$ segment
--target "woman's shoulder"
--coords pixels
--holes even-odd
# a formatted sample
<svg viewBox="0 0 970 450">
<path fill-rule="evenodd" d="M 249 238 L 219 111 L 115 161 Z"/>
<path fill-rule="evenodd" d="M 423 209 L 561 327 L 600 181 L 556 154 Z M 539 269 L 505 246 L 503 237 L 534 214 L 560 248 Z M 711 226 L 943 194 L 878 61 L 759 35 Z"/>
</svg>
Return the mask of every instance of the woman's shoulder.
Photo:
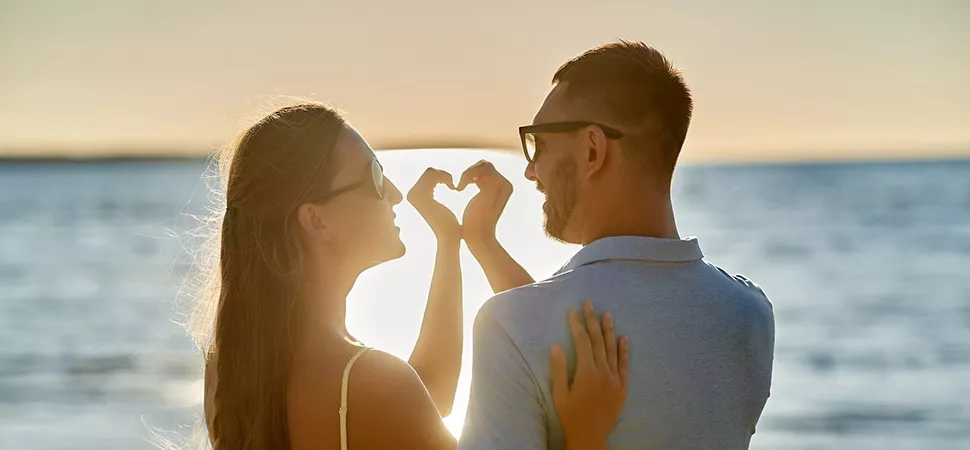
<svg viewBox="0 0 970 450">
<path fill-rule="evenodd" d="M 339 411 L 343 374 L 354 355 L 360 353 L 351 365 L 348 374 L 347 405 L 348 424 L 347 429 L 351 448 L 454 448 L 449 443 L 450 436 L 443 430 L 439 415 L 421 380 L 408 363 L 397 357 L 381 350 L 352 347 L 334 350 L 319 362 L 327 367 L 315 364 L 312 370 L 305 368 L 290 387 L 288 406 L 291 438 L 303 443 L 322 442 L 336 442 L 339 438 Z"/>
<path fill-rule="evenodd" d="M 392 401 L 398 397 L 407 398 L 427 396 L 427 392 L 420 378 L 413 368 L 405 361 L 389 353 L 375 349 L 366 349 L 353 364 L 349 373 L 349 388 L 358 399 L 362 400 L 368 397 L 379 399 L 383 402 Z"/>
<path fill-rule="evenodd" d="M 418 375 L 408 363 L 389 353 L 372 349 L 363 353 L 352 366 L 349 378 L 348 401 L 348 428 L 349 442 L 363 448 L 438 449 L 454 449 L 454 439 L 444 427 L 435 405 Z"/>
</svg>

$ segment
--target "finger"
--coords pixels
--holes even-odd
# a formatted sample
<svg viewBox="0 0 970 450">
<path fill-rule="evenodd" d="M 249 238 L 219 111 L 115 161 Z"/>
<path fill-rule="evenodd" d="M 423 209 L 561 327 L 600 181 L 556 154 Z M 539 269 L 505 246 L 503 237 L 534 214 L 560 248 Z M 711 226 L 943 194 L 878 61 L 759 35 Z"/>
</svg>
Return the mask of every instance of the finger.
<svg viewBox="0 0 970 450">
<path fill-rule="evenodd" d="M 464 171 L 460 177 L 457 187 L 458 190 L 461 191 L 470 184 L 476 184 L 478 181 L 484 174 L 485 161 L 483 160 L 473 165 Z"/>
<path fill-rule="evenodd" d="M 568 313 L 570 326 L 576 351 L 577 359 L 577 368 L 582 367 L 593 366 L 593 360 L 592 351 L 588 335 L 586 330 L 582 324 L 578 311 L 573 307 Z"/>
<path fill-rule="evenodd" d="M 621 381 L 621 385 L 624 392 L 627 392 L 627 384 L 629 360 L 629 338 L 623 335 L 620 339 L 619 357 L 618 366 L 619 377 Z"/>
<path fill-rule="evenodd" d="M 550 364 L 552 379 L 552 394 L 554 407 L 558 411 L 562 409 L 568 399 L 569 391 L 566 358 L 561 347 L 557 345 L 553 345 L 550 350 Z"/>
<path fill-rule="evenodd" d="M 589 336 L 592 349 L 593 358 L 598 369 L 608 369 L 609 365 L 607 361 L 606 352 L 603 335 L 600 327 L 599 322 L 592 304 L 591 300 L 586 300 L 583 307 L 586 321 L 586 329 Z"/>
<path fill-rule="evenodd" d="M 489 161 L 481 160 L 464 171 L 461 176 L 456 190 L 462 191 L 469 184 L 478 184 L 480 180 L 485 179 L 490 172 L 494 172 L 494 166 Z"/>
<path fill-rule="evenodd" d="M 607 312 L 603 315 L 602 321 L 603 329 L 603 338 L 606 348 L 606 357 L 611 371 L 614 375 L 618 375 L 618 364 L 617 341 L 615 337 L 614 323 L 611 313 Z"/>
<path fill-rule="evenodd" d="M 443 170 L 432 168 L 428 168 L 422 176 L 421 180 L 425 184 L 433 187 L 439 184 L 446 184 L 450 189 L 455 189 L 453 177 L 451 174 Z"/>
<path fill-rule="evenodd" d="M 454 190 L 453 177 L 447 172 L 433 168 L 428 168 L 409 191 L 407 197 L 408 201 L 413 204 L 416 202 L 421 203 L 433 198 L 434 188 L 439 184 L 445 184 Z"/>
</svg>

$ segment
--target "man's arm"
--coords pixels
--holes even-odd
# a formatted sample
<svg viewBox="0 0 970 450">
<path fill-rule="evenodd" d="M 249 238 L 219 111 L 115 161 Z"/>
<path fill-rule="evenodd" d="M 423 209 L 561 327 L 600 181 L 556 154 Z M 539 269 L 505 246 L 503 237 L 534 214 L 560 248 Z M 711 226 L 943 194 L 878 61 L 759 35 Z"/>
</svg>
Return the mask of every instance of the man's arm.
<svg viewBox="0 0 970 450">
<path fill-rule="evenodd" d="M 546 414 L 535 376 L 527 365 L 524 357 L 505 329 L 491 315 L 486 305 L 476 318 L 473 333 L 473 372 L 470 398 L 459 448 L 467 450 L 502 449 L 547 450 Z"/>
<path fill-rule="evenodd" d="M 494 293 L 498 293 L 530 284 L 535 282 L 532 276 L 516 261 L 509 254 L 493 235 L 490 239 L 475 240 L 471 239 L 466 239 L 467 246 L 482 268 Z"/>
<path fill-rule="evenodd" d="M 534 283 L 534 279 L 515 261 L 501 245 L 496 238 L 496 225 L 512 193 L 512 184 L 498 172 L 490 162 L 480 161 L 465 171 L 461 176 L 457 189 L 462 191 L 468 184 L 475 184 L 479 189 L 479 193 L 469 201 L 463 214 L 462 227 L 462 235 L 470 251 L 483 268 L 493 292 L 497 293 Z"/>
</svg>

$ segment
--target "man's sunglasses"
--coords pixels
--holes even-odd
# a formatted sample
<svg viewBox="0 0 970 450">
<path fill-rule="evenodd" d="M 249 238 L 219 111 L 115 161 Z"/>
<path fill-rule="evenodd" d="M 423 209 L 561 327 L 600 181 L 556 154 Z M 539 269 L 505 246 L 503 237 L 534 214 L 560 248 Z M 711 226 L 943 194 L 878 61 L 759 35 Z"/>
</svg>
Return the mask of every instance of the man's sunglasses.
<svg viewBox="0 0 970 450">
<path fill-rule="evenodd" d="M 599 123 L 583 121 L 565 121 L 523 126 L 519 128 L 519 132 L 523 150 L 526 158 L 530 163 L 534 163 L 538 154 L 542 150 L 537 147 L 536 135 L 542 133 L 562 133 L 571 132 L 589 126 L 597 126 L 602 130 L 607 138 L 614 139 L 619 139 L 623 137 L 623 133 L 616 129 Z"/>
<path fill-rule="evenodd" d="M 338 196 L 363 187 L 369 187 L 380 199 L 384 198 L 384 178 L 383 168 L 376 158 L 366 163 L 365 169 L 365 179 L 331 191 L 315 201 L 322 203 L 328 201 Z"/>
</svg>

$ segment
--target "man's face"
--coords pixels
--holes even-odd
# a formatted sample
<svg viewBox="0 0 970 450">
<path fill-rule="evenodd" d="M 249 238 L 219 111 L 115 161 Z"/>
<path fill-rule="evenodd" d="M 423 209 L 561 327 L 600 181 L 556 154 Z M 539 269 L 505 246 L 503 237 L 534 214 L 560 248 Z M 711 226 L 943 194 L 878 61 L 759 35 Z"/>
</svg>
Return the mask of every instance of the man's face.
<svg viewBox="0 0 970 450">
<path fill-rule="evenodd" d="M 575 243 L 579 241 L 572 234 L 569 228 L 578 200 L 578 162 L 576 158 L 583 153 L 578 133 L 542 133 L 535 135 L 536 151 L 533 162 L 527 166 L 525 174 L 527 179 L 536 182 L 538 190 L 545 194 L 546 200 L 543 206 L 545 221 L 544 230 L 552 238 L 562 242 Z M 553 88 L 535 117 L 533 124 L 540 124 L 572 120 L 567 114 L 564 108 L 566 102 L 562 99 L 565 85 L 559 84 Z"/>
</svg>

